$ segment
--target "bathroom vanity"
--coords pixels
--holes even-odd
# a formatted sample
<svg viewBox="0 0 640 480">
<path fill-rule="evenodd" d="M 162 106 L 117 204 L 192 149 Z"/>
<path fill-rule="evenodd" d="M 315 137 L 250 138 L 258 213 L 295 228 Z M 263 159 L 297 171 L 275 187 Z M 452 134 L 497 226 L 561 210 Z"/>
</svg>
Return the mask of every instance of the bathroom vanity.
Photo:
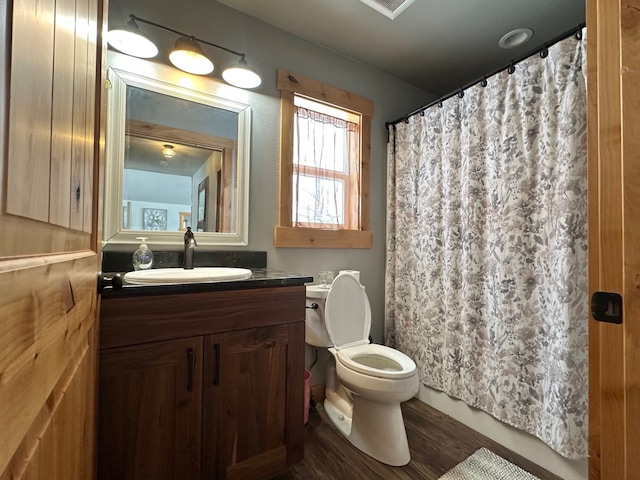
<svg viewBox="0 0 640 480">
<path fill-rule="evenodd" d="M 154 251 L 153 270 L 183 266 L 199 268 L 214 266 L 250 268 L 253 276 L 244 280 L 165 285 L 124 285 L 122 289 L 107 288 L 102 291 L 100 323 L 98 478 L 104 480 L 269 479 L 303 457 L 305 283 L 313 278 L 266 270 L 266 252 L 247 252 L 249 217 L 249 179 L 251 132 L 251 106 L 238 101 L 219 83 L 200 76 L 189 77 L 189 88 L 183 88 L 183 74 L 171 67 L 109 51 L 107 76 L 110 83 L 105 144 L 105 196 L 103 272 L 130 272 L 133 249 L 142 235 L 149 237 L 148 248 Z M 183 190 L 165 189 L 172 197 L 128 198 L 123 185 L 126 177 L 137 185 L 151 183 L 152 172 L 169 174 L 164 165 L 156 171 L 155 156 L 145 154 L 150 139 L 204 154 Z M 183 249 L 185 231 L 192 226 L 196 240 Z M 191 202 L 175 201 L 175 193 L 191 198 Z M 237 251 L 219 251 L 228 246 L 241 248 Z M 145 160 L 144 168 L 130 165 Z M 158 251 L 159 245 L 171 247 L 166 251 Z M 179 170 L 180 179 L 190 176 Z"/>
<path fill-rule="evenodd" d="M 312 281 L 310 277 L 260 270 L 250 279 L 233 282 L 202 283 L 187 285 L 126 285 L 120 290 L 106 289 L 102 294 L 100 340 L 98 479 L 269 479 L 303 458 L 303 432 L 305 283 Z"/>
</svg>

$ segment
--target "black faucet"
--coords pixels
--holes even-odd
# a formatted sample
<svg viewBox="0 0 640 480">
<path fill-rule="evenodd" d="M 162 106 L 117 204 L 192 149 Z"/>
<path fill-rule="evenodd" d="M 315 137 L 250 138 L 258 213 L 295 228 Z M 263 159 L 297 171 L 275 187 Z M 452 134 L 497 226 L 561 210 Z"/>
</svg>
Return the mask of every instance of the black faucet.
<svg viewBox="0 0 640 480">
<path fill-rule="evenodd" d="M 187 227 L 187 230 L 184 235 L 184 242 L 185 246 L 184 253 L 184 260 L 183 265 L 184 269 L 193 269 L 194 267 L 193 261 L 194 257 L 194 252 L 197 245 L 193 232 L 192 233 L 191 227 Z"/>
</svg>

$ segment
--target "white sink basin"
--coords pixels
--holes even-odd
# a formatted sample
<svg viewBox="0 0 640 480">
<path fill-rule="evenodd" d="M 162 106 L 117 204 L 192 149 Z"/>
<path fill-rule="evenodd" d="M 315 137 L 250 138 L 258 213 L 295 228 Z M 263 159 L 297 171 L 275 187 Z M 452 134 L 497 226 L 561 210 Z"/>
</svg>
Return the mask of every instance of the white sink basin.
<svg viewBox="0 0 640 480">
<path fill-rule="evenodd" d="M 252 276 L 252 270 L 241 268 L 219 267 L 200 267 L 195 269 L 171 268 L 167 268 L 135 271 L 126 273 L 124 277 L 125 281 L 131 284 L 177 284 L 228 281 L 248 279 Z"/>
</svg>

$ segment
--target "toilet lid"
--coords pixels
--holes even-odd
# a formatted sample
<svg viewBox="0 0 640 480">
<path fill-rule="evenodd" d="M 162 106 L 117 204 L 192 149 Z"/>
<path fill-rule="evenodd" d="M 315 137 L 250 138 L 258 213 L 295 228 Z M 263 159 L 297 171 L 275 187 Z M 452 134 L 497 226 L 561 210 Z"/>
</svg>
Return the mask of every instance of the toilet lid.
<svg viewBox="0 0 640 480">
<path fill-rule="evenodd" d="M 371 315 L 369 302 L 364 288 L 356 278 L 349 274 L 340 274 L 333 282 L 326 299 L 325 310 L 325 322 L 328 334 L 333 346 L 338 347 L 355 344 L 368 343 L 371 323 Z"/>
</svg>

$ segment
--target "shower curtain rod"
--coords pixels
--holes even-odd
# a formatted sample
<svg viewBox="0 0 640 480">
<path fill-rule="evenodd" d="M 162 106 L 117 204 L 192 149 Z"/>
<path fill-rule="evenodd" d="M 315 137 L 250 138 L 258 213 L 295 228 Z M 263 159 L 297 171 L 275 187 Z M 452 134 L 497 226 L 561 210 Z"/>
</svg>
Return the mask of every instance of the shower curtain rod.
<svg viewBox="0 0 640 480">
<path fill-rule="evenodd" d="M 408 120 L 411 116 L 418 114 L 424 115 L 425 110 L 435 105 L 442 106 L 442 102 L 456 95 L 463 96 L 465 90 L 479 83 L 484 87 L 487 85 L 487 79 L 505 70 L 512 74 L 515 70 L 515 65 L 520 62 L 536 54 L 540 54 L 543 58 L 547 56 L 548 48 L 561 41 L 573 35 L 580 39 L 582 35 L 581 31 L 585 27 L 585 23 L 581 23 L 575 27 L 543 44 L 543 45 L 529 51 L 513 60 L 508 64 L 501 67 L 463 86 L 404 116 L 389 122 L 385 122 L 385 127 L 388 131 L 389 126 Z"/>
</svg>

